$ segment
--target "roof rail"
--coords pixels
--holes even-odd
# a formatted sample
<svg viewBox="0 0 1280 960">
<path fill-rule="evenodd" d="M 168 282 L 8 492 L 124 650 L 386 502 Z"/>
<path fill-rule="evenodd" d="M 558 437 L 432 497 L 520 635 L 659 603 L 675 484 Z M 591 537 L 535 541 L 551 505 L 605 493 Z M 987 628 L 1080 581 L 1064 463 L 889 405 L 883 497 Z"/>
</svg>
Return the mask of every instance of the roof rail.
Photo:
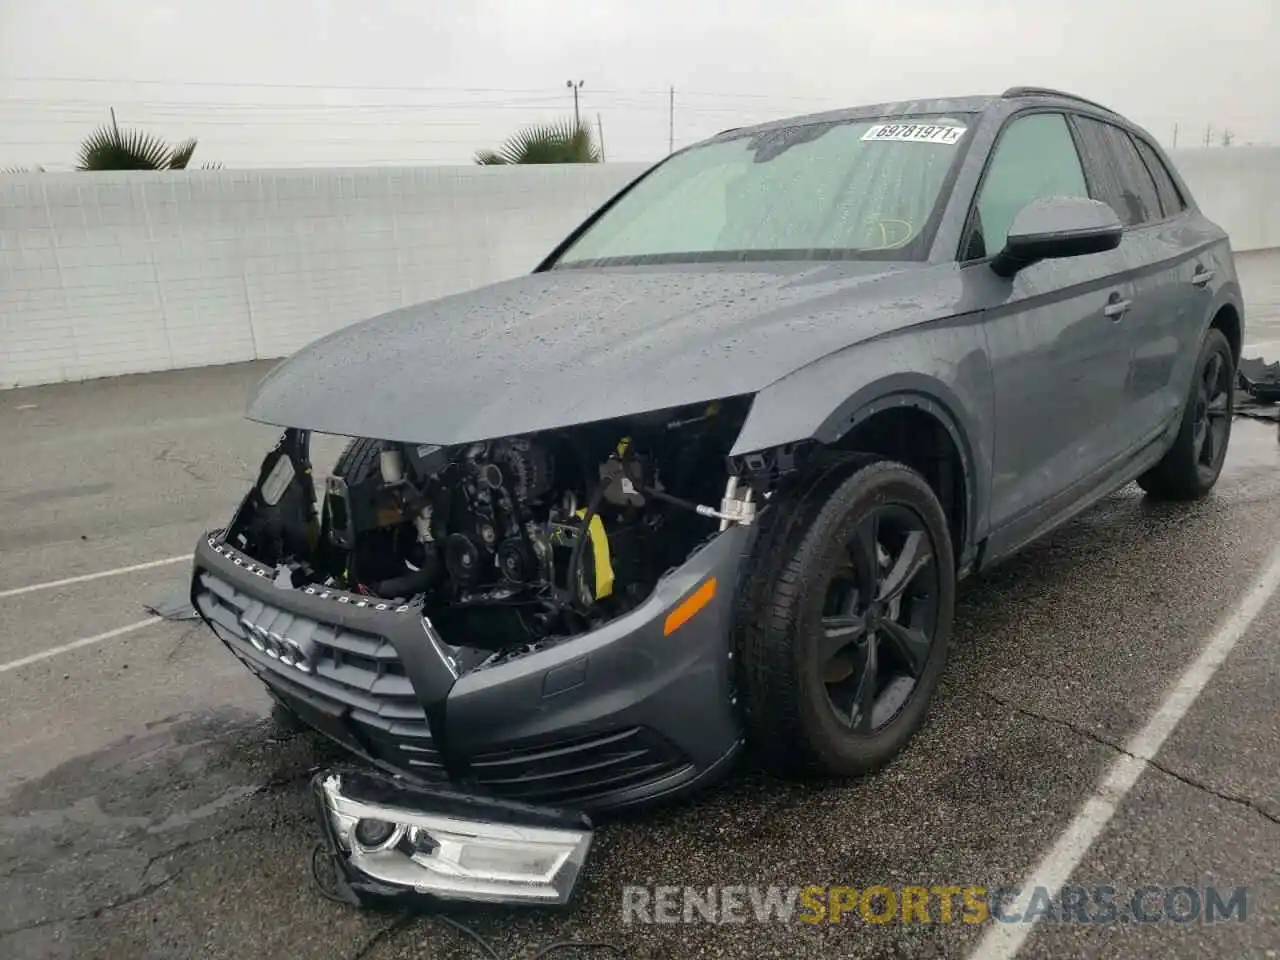
<svg viewBox="0 0 1280 960">
<path fill-rule="evenodd" d="M 1025 97 L 1053 97 L 1070 100 L 1089 105 L 1109 113 L 1116 113 L 1113 109 L 1091 100 L 1071 93 L 1051 88 L 1028 86 L 1016 86 L 1008 89 L 1001 95 L 1003 99 L 1011 99 Z"/>
</svg>

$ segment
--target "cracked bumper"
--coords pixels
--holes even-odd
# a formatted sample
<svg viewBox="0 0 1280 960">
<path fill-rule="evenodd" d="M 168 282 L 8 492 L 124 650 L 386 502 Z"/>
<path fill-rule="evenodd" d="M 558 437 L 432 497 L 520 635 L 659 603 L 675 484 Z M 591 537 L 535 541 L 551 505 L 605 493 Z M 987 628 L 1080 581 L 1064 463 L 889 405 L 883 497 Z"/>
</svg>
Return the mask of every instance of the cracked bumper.
<svg viewBox="0 0 1280 960">
<path fill-rule="evenodd" d="M 613 810 L 690 792 L 726 771 L 741 745 L 741 731 L 732 702 L 730 623 L 738 567 L 756 528 L 730 526 L 661 580 L 645 604 L 594 631 L 495 665 L 466 672 L 457 668 L 456 651 L 435 634 L 416 606 L 390 608 L 365 598 L 275 585 L 272 575 L 212 535 L 197 544 L 192 585 L 192 605 L 227 647 L 300 719 L 376 766 L 419 785 L 445 784 L 464 794 L 589 811 Z M 672 609 L 713 577 L 719 586 L 713 598 L 693 618 L 668 634 L 665 622 Z"/>
</svg>

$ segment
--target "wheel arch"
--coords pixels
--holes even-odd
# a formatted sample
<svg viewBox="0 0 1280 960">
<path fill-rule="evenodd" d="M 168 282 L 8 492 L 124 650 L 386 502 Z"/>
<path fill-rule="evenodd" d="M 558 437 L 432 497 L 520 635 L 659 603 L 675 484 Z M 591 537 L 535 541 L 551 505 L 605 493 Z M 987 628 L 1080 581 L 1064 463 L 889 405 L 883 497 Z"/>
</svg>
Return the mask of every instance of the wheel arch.
<svg viewBox="0 0 1280 960">
<path fill-rule="evenodd" d="M 1243 343 L 1243 320 L 1240 309 L 1235 302 L 1228 300 L 1217 305 L 1216 309 L 1210 316 L 1209 329 L 1219 329 L 1226 338 L 1232 349 L 1234 360 L 1238 366 L 1242 355 Z"/>
<path fill-rule="evenodd" d="M 886 394 L 847 413 L 841 413 L 831 428 L 829 446 L 842 450 L 881 454 L 905 464 L 923 475 L 942 504 L 948 519 L 957 566 L 962 568 L 968 560 L 975 509 L 974 457 L 966 437 L 951 410 L 928 393 L 905 390 Z"/>
<path fill-rule="evenodd" d="M 982 403 L 964 401 L 959 393 L 937 377 L 916 371 L 882 375 L 836 401 L 798 406 L 795 387 L 774 394 L 792 378 L 785 379 L 758 394 L 730 456 L 738 456 L 808 440 L 833 449 L 883 454 L 904 462 L 923 473 L 949 512 L 957 564 L 962 570 L 973 563 L 985 516 L 989 438 L 978 428 Z M 808 384 L 814 400 L 831 390 Z M 790 435 L 781 424 L 790 422 Z"/>
<path fill-rule="evenodd" d="M 1213 285 L 1213 292 L 1202 318 L 1201 337 L 1205 335 L 1209 329 L 1218 328 L 1226 337 L 1233 349 L 1236 362 L 1239 362 L 1243 346 L 1247 313 L 1233 257 L 1230 251 L 1215 250 L 1208 265 L 1218 268 L 1223 277 L 1221 282 Z"/>
</svg>

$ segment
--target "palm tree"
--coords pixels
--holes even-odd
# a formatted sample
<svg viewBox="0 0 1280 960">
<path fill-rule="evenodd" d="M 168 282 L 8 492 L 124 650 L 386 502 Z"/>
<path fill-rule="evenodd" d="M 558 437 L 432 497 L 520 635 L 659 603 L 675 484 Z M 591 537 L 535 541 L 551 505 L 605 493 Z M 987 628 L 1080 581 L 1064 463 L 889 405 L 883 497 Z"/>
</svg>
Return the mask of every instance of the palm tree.
<svg viewBox="0 0 1280 960">
<path fill-rule="evenodd" d="M 497 151 L 486 150 L 476 153 L 475 162 L 482 165 L 521 164 L 601 163 L 600 151 L 588 125 L 568 121 L 554 121 L 525 128 L 506 141 Z"/>
<path fill-rule="evenodd" d="M 46 172 L 45 168 L 41 165 L 37 165 L 33 168 L 19 167 L 8 167 L 0 169 L 0 173 L 11 174 L 15 174 L 42 173 Z"/>
<path fill-rule="evenodd" d="M 194 137 L 171 147 L 159 138 L 138 130 L 121 130 L 113 123 L 99 128 L 81 143 L 76 169 L 82 171 L 135 170 L 186 170 L 198 143 Z M 221 164 L 205 163 L 204 169 L 217 169 Z"/>
</svg>

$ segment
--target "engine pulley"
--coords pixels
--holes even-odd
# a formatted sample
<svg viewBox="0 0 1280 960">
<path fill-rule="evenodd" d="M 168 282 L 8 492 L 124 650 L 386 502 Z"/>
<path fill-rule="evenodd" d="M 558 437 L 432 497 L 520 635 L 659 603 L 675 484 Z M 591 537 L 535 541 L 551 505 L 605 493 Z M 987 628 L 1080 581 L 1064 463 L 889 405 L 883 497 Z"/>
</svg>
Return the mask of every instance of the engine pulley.
<svg viewBox="0 0 1280 960">
<path fill-rule="evenodd" d="M 454 533 L 447 538 L 445 544 L 445 565 L 451 578 L 460 585 L 469 586 L 478 583 L 482 577 L 487 553 L 478 538 L 465 533 Z"/>
<path fill-rule="evenodd" d="M 504 580 L 514 584 L 523 584 L 535 579 L 538 574 L 538 560 L 532 548 L 523 538 L 514 537 L 503 541 L 497 552 L 498 567 Z"/>
</svg>

